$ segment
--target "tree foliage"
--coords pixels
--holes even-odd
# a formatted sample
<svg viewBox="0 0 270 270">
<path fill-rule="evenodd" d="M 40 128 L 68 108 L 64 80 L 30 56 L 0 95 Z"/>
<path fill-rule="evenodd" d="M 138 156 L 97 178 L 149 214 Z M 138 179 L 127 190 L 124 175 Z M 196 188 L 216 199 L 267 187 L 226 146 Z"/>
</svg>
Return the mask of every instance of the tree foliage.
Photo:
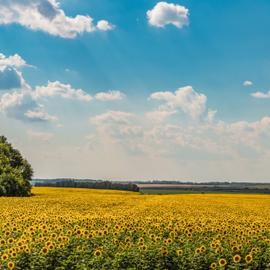
<svg viewBox="0 0 270 270">
<path fill-rule="evenodd" d="M 139 192 L 139 188 L 136 184 L 128 183 L 123 183 L 107 181 L 80 181 L 72 180 L 64 179 L 66 180 L 61 180 L 53 182 L 44 181 L 42 182 L 36 183 L 36 186 L 57 187 L 81 188 L 98 189 L 103 189 L 122 190 L 138 192 Z"/>
<path fill-rule="evenodd" d="M 30 182 L 32 178 L 33 172 L 31 165 L 23 157 L 18 150 L 14 149 L 4 136 L 0 136 L 0 196 L 29 196 L 31 193 L 31 186 Z"/>
</svg>

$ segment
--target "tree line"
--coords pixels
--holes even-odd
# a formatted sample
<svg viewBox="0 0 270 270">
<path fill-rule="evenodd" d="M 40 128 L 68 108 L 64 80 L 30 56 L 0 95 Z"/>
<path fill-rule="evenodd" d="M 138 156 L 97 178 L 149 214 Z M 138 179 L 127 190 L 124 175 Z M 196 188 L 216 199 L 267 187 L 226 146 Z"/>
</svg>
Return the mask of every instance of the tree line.
<svg viewBox="0 0 270 270">
<path fill-rule="evenodd" d="M 93 181 L 89 182 L 85 181 L 67 180 L 60 180 L 62 181 L 52 182 L 47 182 L 45 181 L 36 183 L 35 186 L 44 187 L 60 187 L 79 188 L 100 189 L 105 189 L 120 190 L 137 192 L 139 191 L 139 187 L 135 184 L 129 183 L 123 183 L 107 181 L 97 181 L 93 182 Z"/>
</svg>

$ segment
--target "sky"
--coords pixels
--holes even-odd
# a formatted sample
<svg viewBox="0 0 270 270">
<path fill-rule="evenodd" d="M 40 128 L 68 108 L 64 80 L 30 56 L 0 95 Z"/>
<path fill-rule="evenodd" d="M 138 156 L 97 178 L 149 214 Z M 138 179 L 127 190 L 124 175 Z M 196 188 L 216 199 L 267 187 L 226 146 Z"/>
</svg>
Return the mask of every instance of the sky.
<svg viewBox="0 0 270 270">
<path fill-rule="evenodd" d="M 264 182 L 270 180 L 270 34 L 270 2 L 266 0 L 207 0 L 203 1 L 193 0 L 170 1 L 138 0 L 0 0 L 0 131 L 25 157 L 32 164 L 36 178 L 50 178 L 63 177 L 120 180 L 151 180 L 156 179 L 202 181 L 251 181 Z"/>
</svg>

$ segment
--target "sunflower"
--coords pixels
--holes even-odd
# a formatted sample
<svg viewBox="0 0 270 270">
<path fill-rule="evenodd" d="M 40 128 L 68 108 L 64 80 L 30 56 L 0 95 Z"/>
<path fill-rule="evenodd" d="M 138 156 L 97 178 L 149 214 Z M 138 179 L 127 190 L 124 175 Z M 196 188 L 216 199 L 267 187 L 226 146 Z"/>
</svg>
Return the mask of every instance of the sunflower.
<svg viewBox="0 0 270 270">
<path fill-rule="evenodd" d="M 1 245 L 5 245 L 6 243 L 7 242 L 3 239 L 1 239 L 0 242 Z"/>
<path fill-rule="evenodd" d="M 249 255 L 246 255 L 245 260 L 247 264 L 251 263 L 253 260 L 253 258 L 251 254 L 247 254 Z"/>
<path fill-rule="evenodd" d="M 15 265 L 13 262 L 8 262 L 7 267 L 8 265 L 8 269 L 14 269 Z"/>
<path fill-rule="evenodd" d="M 183 254 L 183 250 L 179 249 L 176 251 L 177 256 L 182 256 Z"/>
<path fill-rule="evenodd" d="M 9 244 L 11 244 L 15 241 L 14 240 L 13 238 L 9 238 L 8 241 Z"/>
<path fill-rule="evenodd" d="M 5 261 L 9 258 L 8 254 L 3 254 L 1 257 L 2 260 Z"/>
<path fill-rule="evenodd" d="M 47 247 L 43 247 L 41 251 L 43 254 L 47 254 L 48 252 L 48 248 Z"/>
<path fill-rule="evenodd" d="M 232 249 L 233 252 L 238 252 L 239 250 L 238 246 L 233 246 Z"/>
<path fill-rule="evenodd" d="M 241 260 L 241 256 L 237 254 L 238 255 L 234 255 L 233 258 L 234 263 L 239 263 Z"/>
<path fill-rule="evenodd" d="M 102 253 L 100 249 L 97 249 L 96 251 L 95 249 L 94 256 L 98 257 L 102 255 Z"/>
<path fill-rule="evenodd" d="M 15 251 L 13 251 L 11 255 L 12 257 L 16 257 L 17 256 L 17 252 Z"/>
<path fill-rule="evenodd" d="M 156 237 L 155 239 L 156 241 L 160 241 L 162 239 L 160 237 Z"/>
<path fill-rule="evenodd" d="M 226 259 L 222 258 L 220 259 L 219 259 L 218 263 L 220 264 L 218 265 L 222 267 L 225 266 L 227 263 Z"/>
<path fill-rule="evenodd" d="M 211 263 L 210 268 L 211 269 L 216 269 L 217 268 L 217 264 L 218 263 L 215 262 Z"/>
<path fill-rule="evenodd" d="M 201 246 L 200 249 L 201 254 L 202 253 L 206 251 L 206 247 L 205 246 Z"/>
<path fill-rule="evenodd" d="M 46 246 L 49 246 L 53 244 L 51 243 L 53 242 L 49 241 L 47 243 L 46 241 Z"/>
<path fill-rule="evenodd" d="M 147 249 L 147 246 L 143 244 L 143 245 L 140 246 L 140 249 L 144 251 L 148 250 Z"/>
<path fill-rule="evenodd" d="M 144 238 L 142 237 L 141 237 L 138 239 L 140 240 L 138 241 L 143 243 L 144 242 Z"/>
</svg>

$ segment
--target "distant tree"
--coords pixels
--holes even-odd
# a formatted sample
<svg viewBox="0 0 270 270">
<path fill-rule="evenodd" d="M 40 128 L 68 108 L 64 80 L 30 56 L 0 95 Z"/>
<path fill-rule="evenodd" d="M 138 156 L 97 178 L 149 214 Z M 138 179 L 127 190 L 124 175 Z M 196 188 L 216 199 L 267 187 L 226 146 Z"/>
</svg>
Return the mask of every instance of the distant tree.
<svg viewBox="0 0 270 270">
<path fill-rule="evenodd" d="M 0 196 L 31 196 L 31 186 L 30 182 L 33 175 L 33 171 L 31 166 L 26 159 L 25 160 L 18 150 L 14 149 L 4 136 L 0 136 Z"/>
</svg>

